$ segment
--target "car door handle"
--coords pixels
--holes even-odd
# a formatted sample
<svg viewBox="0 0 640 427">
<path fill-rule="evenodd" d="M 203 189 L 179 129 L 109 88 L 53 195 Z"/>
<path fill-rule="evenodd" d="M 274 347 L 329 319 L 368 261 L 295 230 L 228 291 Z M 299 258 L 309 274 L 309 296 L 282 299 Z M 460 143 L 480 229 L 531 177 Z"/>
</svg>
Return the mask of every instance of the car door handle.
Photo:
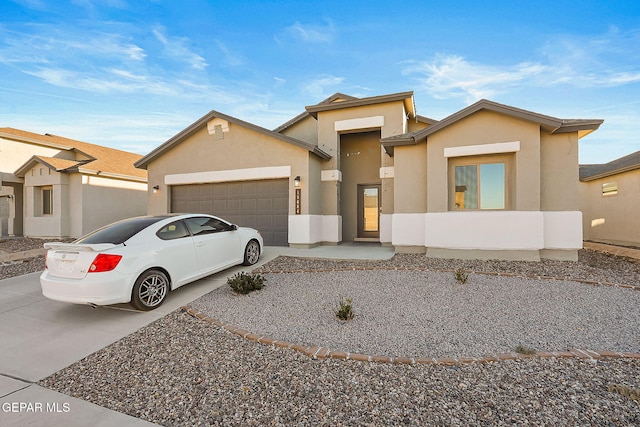
<svg viewBox="0 0 640 427">
<path fill-rule="evenodd" d="M 201 247 L 205 245 L 205 243 L 203 242 L 199 242 L 195 245 L 198 247 Z"/>
</svg>

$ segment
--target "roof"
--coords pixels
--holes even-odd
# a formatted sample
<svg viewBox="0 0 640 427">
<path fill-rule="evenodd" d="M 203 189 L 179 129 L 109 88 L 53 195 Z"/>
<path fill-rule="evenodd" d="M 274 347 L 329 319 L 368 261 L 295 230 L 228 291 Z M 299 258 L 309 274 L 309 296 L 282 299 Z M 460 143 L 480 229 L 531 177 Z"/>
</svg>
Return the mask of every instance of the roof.
<svg viewBox="0 0 640 427">
<path fill-rule="evenodd" d="M 332 157 L 320 149 L 316 145 L 287 136 L 250 123 L 214 110 L 211 111 L 174 136 L 142 158 L 135 162 L 135 167 L 145 169 L 151 161 L 186 139 L 202 128 L 207 126 L 207 123 L 215 118 L 220 118 L 237 125 L 294 145 L 306 149 L 324 159 L 329 159 Z"/>
<path fill-rule="evenodd" d="M 134 163 L 143 156 L 133 153 L 49 134 L 42 135 L 12 128 L 0 128 L 0 138 L 44 146 L 54 148 L 73 153 L 77 160 L 72 160 L 40 156 L 34 156 L 27 163 L 33 164 L 33 160 L 42 163 L 60 172 L 100 175 L 108 177 L 146 182 L 147 176 L 146 172 L 134 167 Z M 25 163 L 15 174 L 24 173 Z"/>
<path fill-rule="evenodd" d="M 415 117 L 415 108 L 412 91 L 364 98 L 357 98 L 339 93 L 337 93 L 317 104 L 305 107 L 305 110 L 315 118 L 317 118 L 317 113 L 319 112 L 371 105 L 396 101 L 403 101 L 406 109 L 410 117 Z"/>
<path fill-rule="evenodd" d="M 585 182 L 607 177 L 621 173 L 630 171 L 640 169 L 640 151 L 638 151 L 604 164 L 595 164 L 579 165 L 579 180 Z"/>
<path fill-rule="evenodd" d="M 380 141 L 387 151 L 392 152 L 394 146 L 413 145 L 426 140 L 428 136 L 473 114 L 481 110 L 492 111 L 539 124 L 541 128 L 552 134 L 574 132 L 578 132 L 580 138 L 596 130 L 604 121 L 600 119 L 561 119 L 529 111 L 483 99 L 465 108 L 426 128 L 410 133 L 385 138 Z"/>
</svg>

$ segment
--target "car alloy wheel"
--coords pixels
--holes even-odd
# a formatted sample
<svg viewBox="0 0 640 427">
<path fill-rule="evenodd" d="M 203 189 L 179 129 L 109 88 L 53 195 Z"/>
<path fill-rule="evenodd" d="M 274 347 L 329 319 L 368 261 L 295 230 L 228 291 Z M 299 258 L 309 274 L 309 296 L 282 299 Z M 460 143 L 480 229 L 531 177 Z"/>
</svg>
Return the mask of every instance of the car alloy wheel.
<svg viewBox="0 0 640 427">
<path fill-rule="evenodd" d="M 136 309 L 147 311 L 156 308 L 162 304 L 165 299 L 169 289 L 169 282 L 167 276 L 162 272 L 158 270 L 149 270 L 141 275 L 137 280 L 133 288 L 131 304 Z"/>
<path fill-rule="evenodd" d="M 260 246 L 258 242 L 252 239 L 247 245 L 245 249 L 244 257 L 244 261 L 243 265 L 252 265 L 258 262 L 260 252 Z"/>
</svg>

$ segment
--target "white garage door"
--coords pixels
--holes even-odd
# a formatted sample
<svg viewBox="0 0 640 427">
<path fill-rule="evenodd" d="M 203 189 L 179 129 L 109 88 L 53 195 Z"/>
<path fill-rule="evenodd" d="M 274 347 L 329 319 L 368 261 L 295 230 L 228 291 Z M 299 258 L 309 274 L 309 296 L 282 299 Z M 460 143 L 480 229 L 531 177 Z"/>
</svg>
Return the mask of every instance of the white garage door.
<svg viewBox="0 0 640 427">
<path fill-rule="evenodd" d="M 252 227 L 260 231 L 264 239 L 265 245 L 288 246 L 288 221 L 289 187 L 288 179 L 277 179 L 275 180 L 265 180 L 204 184 L 177 185 L 171 187 L 171 211 L 183 213 L 206 213 L 221 217 L 240 226 Z"/>
</svg>

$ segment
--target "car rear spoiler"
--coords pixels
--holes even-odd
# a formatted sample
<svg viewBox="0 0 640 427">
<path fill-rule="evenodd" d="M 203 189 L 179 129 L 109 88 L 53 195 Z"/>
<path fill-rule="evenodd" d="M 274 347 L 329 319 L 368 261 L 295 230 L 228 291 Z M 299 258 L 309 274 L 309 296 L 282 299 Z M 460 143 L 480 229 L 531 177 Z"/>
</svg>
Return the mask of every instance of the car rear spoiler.
<svg viewBox="0 0 640 427">
<path fill-rule="evenodd" d="M 118 245 L 110 243 L 94 244 L 79 244 L 59 242 L 48 242 L 43 244 L 45 249 L 58 250 L 83 251 L 89 251 L 100 252 L 118 246 Z"/>
</svg>

